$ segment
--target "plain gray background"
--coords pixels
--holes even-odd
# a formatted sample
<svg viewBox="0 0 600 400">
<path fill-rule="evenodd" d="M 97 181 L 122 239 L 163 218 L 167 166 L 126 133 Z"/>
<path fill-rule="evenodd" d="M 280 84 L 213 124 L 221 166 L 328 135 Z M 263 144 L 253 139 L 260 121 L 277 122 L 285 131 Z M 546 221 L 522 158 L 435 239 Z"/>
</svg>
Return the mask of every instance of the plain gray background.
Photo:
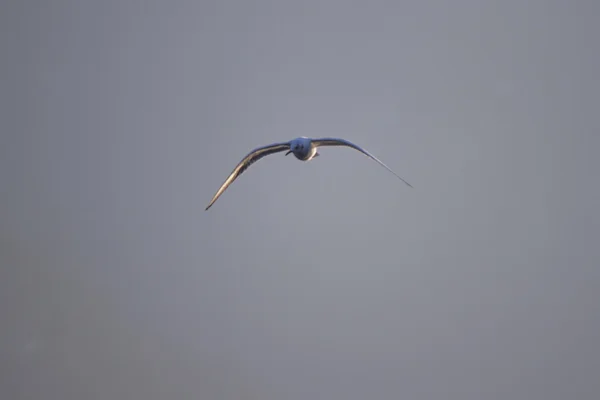
<svg viewBox="0 0 600 400">
<path fill-rule="evenodd" d="M 599 4 L 593 1 L 382 1 L 313 0 L 309 1 L 64 1 L 5 1 L 1 7 L 0 278 L 0 398 L 8 399 L 597 399 L 600 394 L 600 203 L 598 146 L 600 105 Z M 367 148 L 415 186 L 411 189 L 375 163 L 350 149 L 325 148 L 318 158 L 306 164 L 280 154 L 267 157 L 247 170 L 206 213 L 203 208 L 238 161 L 254 147 L 299 136 L 341 136 Z"/>
</svg>

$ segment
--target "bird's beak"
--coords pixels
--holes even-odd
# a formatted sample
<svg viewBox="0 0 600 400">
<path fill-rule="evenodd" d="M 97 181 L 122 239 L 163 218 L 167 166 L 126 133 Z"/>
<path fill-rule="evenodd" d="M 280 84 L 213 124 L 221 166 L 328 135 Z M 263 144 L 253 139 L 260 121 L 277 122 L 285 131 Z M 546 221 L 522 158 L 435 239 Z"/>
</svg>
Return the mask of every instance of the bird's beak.
<svg viewBox="0 0 600 400">
<path fill-rule="evenodd" d="M 293 152 L 290 150 L 284 155 L 286 156 L 291 153 Z"/>
</svg>

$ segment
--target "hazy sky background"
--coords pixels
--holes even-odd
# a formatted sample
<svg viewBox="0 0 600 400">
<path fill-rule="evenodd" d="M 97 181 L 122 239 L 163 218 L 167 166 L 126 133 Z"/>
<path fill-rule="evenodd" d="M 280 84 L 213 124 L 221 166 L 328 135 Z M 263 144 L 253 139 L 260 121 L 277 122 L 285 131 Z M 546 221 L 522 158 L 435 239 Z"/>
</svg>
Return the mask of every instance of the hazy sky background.
<svg viewBox="0 0 600 400">
<path fill-rule="evenodd" d="M 173 1 L 14 1 L 0 6 L 0 325 L 0 398 L 5 399 L 345 399 L 598 399 L 600 395 L 600 158 L 599 2 L 589 1 L 429 1 L 255 0 Z M 325 148 L 314 162 L 303 163 L 279 153 L 257 162 L 232 185 L 207 213 L 203 209 L 238 161 L 253 147 L 301 136 L 342 136 L 370 150 L 414 186 L 412 190 L 384 169 L 351 149 Z"/>
</svg>

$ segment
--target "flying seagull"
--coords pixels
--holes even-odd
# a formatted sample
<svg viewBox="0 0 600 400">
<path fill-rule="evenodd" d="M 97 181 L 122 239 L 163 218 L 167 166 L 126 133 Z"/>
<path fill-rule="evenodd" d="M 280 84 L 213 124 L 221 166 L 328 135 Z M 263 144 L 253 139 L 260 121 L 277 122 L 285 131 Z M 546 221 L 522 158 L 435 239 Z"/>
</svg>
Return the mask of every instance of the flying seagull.
<svg viewBox="0 0 600 400">
<path fill-rule="evenodd" d="M 325 138 L 313 139 L 305 137 L 300 137 L 287 142 L 276 143 L 256 148 L 246 155 L 237 165 L 215 194 L 205 210 L 209 209 L 235 179 L 239 176 L 252 164 L 265 156 L 287 150 L 286 155 L 293 153 L 296 158 L 302 161 L 309 161 L 320 155 L 317 150 L 319 147 L 328 146 L 344 146 L 352 148 L 362 153 L 377 162 L 401 180 L 407 185 L 412 188 L 410 184 L 398 175 L 382 162 L 370 153 L 358 146 L 346 140 L 337 138 Z"/>
</svg>

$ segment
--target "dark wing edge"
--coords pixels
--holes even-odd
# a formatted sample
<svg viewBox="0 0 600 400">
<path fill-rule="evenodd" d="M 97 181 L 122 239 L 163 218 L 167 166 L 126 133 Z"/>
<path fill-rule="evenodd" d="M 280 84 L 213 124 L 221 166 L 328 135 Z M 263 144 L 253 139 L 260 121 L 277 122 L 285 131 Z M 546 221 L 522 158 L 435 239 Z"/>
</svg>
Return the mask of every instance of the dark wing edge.
<svg viewBox="0 0 600 400">
<path fill-rule="evenodd" d="M 365 150 L 351 142 L 343 139 L 335 138 L 320 138 L 318 139 L 313 139 L 312 142 L 316 147 L 327 146 L 344 146 L 352 148 L 358 151 L 377 162 L 382 166 L 401 180 L 407 185 L 413 189 L 413 186 L 397 174 L 390 168 L 380 160 Z"/>
<path fill-rule="evenodd" d="M 278 143 L 256 148 L 246 155 L 236 166 L 215 194 L 206 208 L 205 211 L 209 209 L 223 193 L 235 180 L 239 176 L 251 165 L 260 159 L 268 155 L 290 149 L 290 142 L 286 142 L 284 143 Z"/>
</svg>

